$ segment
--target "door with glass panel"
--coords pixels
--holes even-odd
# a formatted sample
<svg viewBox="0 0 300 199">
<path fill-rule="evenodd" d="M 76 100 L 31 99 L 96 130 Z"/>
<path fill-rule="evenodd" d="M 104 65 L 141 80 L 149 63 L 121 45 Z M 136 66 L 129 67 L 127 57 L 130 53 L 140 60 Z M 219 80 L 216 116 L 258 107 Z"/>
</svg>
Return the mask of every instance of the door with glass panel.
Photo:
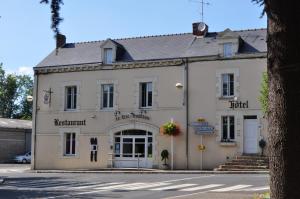
<svg viewBox="0 0 300 199">
<path fill-rule="evenodd" d="M 114 139 L 114 167 L 130 167 L 134 168 L 139 167 L 148 168 L 152 168 L 153 160 L 153 139 L 152 134 L 153 133 L 139 130 L 128 130 L 116 133 Z"/>
</svg>

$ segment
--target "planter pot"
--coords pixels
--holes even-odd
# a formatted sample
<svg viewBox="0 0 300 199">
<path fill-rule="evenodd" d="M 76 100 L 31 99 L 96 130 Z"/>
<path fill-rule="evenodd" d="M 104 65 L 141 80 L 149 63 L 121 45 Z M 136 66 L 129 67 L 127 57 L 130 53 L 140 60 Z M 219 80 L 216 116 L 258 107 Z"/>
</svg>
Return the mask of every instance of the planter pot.
<svg viewBox="0 0 300 199">
<path fill-rule="evenodd" d="M 162 167 L 163 170 L 167 170 L 170 169 L 169 165 L 167 164 L 163 164 Z"/>
</svg>

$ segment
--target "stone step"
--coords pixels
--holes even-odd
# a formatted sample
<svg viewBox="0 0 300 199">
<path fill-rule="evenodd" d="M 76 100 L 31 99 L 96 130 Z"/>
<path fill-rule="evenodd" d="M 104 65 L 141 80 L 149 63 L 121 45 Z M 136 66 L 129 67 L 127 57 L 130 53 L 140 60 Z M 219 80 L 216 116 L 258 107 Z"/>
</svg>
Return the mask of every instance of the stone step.
<svg viewBox="0 0 300 199">
<path fill-rule="evenodd" d="M 218 171 L 267 171 L 270 169 L 254 169 L 256 170 L 252 169 L 226 169 L 218 168 L 213 170 Z"/>
<path fill-rule="evenodd" d="M 239 163 L 239 162 L 251 164 L 252 163 L 264 164 L 268 164 L 269 162 L 270 161 L 262 160 L 254 160 L 240 159 L 234 159 L 229 162 L 238 163 Z"/>
<path fill-rule="evenodd" d="M 264 156 L 255 156 L 244 155 L 240 156 L 236 156 L 235 160 L 236 159 L 240 159 L 249 160 L 264 160 L 268 161 L 270 159 L 268 157 Z"/>
<path fill-rule="evenodd" d="M 264 169 L 268 169 L 268 166 L 259 166 L 243 165 L 220 165 L 219 168 L 222 169 L 247 169 L 251 170 Z"/>
<path fill-rule="evenodd" d="M 239 161 L 235 162 L 231 161 L 233 162 L 226 162 L 225 165 L 244 165 L 259 166 L 267 166 L 268 164 L 269 163 L 261 162 L 243 162 Z"/>
</svg>

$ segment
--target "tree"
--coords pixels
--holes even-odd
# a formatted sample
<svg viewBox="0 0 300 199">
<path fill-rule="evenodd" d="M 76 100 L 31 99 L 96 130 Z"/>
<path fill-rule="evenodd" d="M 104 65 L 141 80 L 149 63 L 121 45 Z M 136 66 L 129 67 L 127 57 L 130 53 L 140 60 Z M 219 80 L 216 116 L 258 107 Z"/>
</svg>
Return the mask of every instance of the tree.
<svg viewBox="0 0 300 199">
<path fill-rule="evenodd" d="M 30 76 L 26 75 L 18 75 L 10 74 L 6 75 L 4 70 L 2 68 L 2 63 L 0 66 L 0 117 L 8 118 L 27 119 L 31 119 L 32 115 L 32 104 L 26 101 L 27 95 L 32 95 L 33 80 Z"/>
<path fill-rule="evenodd" d="M 263 112 L 265 116 L 267 116 L 268 106 L 268 92 L 269 94 L 268 79 L 267 72 L 264 72 L 262 75 L 262 79 L 260 93 L 259 99 L 262 109 Z"/>
<path fill-rule="evenodd" d="M 264 0 L 253 0 L 264 5 L 264 11 L 267 15 L 268 19 L 267 42 L 268 48 L 267 60 L 268 64 L 269 90 L 269 112 L 268 116 L 269 134 L 270 170 L 270 186 L 272 199 L 289 199 L 300 198 L 300 191 L 298 187 L 300 176 L 300 128 L 299 124 L 300 120 L 300 85 L 299 81 L 300 73 L 300 53 L 299 49 L 300 45 L 300 30 L 299 26 L 300 22 L 300 1 Z"/>
</svg>

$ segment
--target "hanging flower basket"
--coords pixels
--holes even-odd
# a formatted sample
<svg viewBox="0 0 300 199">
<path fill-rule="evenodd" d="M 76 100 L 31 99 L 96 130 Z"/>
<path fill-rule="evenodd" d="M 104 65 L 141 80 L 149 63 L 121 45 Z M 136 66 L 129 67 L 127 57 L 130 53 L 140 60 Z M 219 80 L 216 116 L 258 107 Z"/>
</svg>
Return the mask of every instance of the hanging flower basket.
<svg viewBox="0 0 300 199">
<path fill-rule="evenodd" d="M 163 124 L 160 129 L 161 133 L 165 135 L 176 136 L 180 134 L 180 128 L 179 124 L 178 124 L 175 122 L 168 122 L 164 124 Z"/>
</svg>

